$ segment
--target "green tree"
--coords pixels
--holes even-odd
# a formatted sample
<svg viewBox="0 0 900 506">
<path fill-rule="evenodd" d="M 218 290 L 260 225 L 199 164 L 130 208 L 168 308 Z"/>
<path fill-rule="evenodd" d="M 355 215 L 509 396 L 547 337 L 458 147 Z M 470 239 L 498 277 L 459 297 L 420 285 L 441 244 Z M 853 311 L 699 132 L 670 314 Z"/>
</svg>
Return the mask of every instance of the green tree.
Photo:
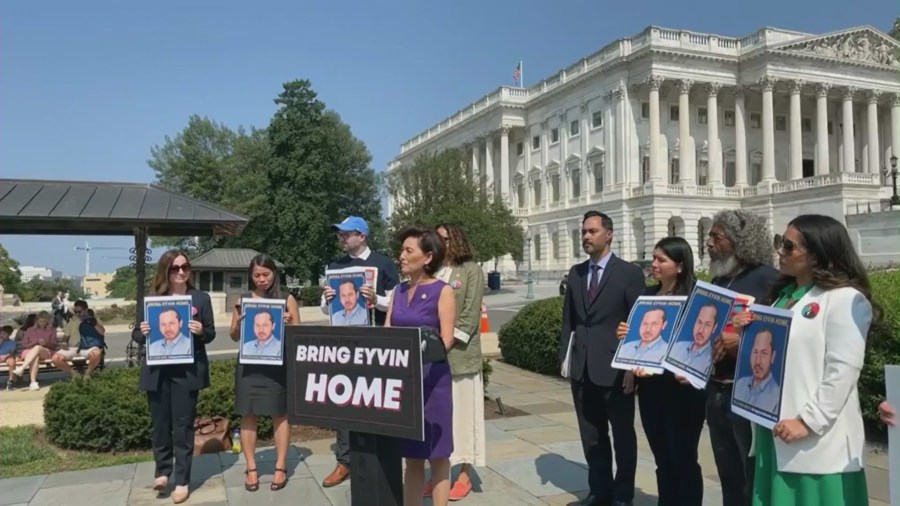
<svg viewBox="0 0 900 506">
<path fill-rule="evenodd" d="M 387 192 L 396 203 L 390 218 L 391 231 L 397 231 L 408 225 L 434 226 L 442 222 L 458 223 L 465 228 L 475 253 L 477 261 L 484 262 L 510 254 L 516 262 L 521 260 L 524 239 L 523 230 L 505 203 L 487 194 L 468 172 L 463 152 L 457 149 L 450 149 L 435 153 L 430 153 L 419 156 L 412 165 L 392 174 L 388 179 Z"/>
<path fill-rule="evenodd" d="M 68 292 L 70 301 L 73 302 L 78 299 L 83 299 L 85 296 L 81 286 L 75 284 L 72 279 L 66 278 L 58 278 L 47 280 L 38 278 L 34 278 L 23 284 L 21 289 L 22 293 L 21 297 L 23 301 L 32 302 L 50 302 L 58 292 Z"/>
<path fill-rule="evenodd" d="M 124 298 L 128 300 L 135 300 L 137 292 L 136 289 L 136 273 L 134 267 L 130 265 L 126 265 L 116 269 L 112 279 L 106 286 L 110 298 Z M 157 264 L 146 264 L 145 289 L 146 294 L 149 290 Z"/>
<path fill-rule="evenodd" d="M 282 93 L 274 100 L 278 108 L 267 129 L 271 153 L 265 194 L 269 196 L 269 227 L 267 252 L 286 264 L 288 275 L 315 282 L 327 263 L 337 255 L 337 242 L 329 227 L 349 215 L 359 215 L 378 228 L 381 207 L 377 175 L 370 166 L 371 157 L 364 144 L 353 136 L 349 128 L 335 112 L 327 110 L 307 80 L 298 80 L 284 84 Z"/>
<path fill-rule="evenodd" d="M 0 283 L 3 287 L 4 294 L 16 294 L 22 297 L 22 292 L 21 273 L 19 269 L 19 263 L 11 257 L 6 249 L 0 244 Z"/>
</svg>

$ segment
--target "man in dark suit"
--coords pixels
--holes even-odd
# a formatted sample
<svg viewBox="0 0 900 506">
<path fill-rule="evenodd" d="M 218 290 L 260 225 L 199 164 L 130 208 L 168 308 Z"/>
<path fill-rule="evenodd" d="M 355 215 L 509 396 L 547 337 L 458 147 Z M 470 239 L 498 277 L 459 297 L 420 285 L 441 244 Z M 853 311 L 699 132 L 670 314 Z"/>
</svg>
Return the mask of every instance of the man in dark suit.
<svg viewBox="0 0 900 506">
<path fill-rule="evenodd" d="M 611 363 L 619 342 L 615 336 L 618 323 L 626 321 L 632 307 L 645 286 L 642 268 L 612 255 L 613 222 L 606 214 L 591 210 L 584 215 L 581 229 L 583 248 L 591 259 L 571 267 L 568 276 L 568 288 L 564 298 L 562 330 L 559 349 L 560 359 L 564 361 L 571 345 L 570 380 L 583 448 L 589 468 L 589 495 L 577 504 L 584 506 L 630 505 L 633 501 L 637 454 L 637 444 L 634 426 L 634 393 L 632 373 L 611 368 Z M 612 427 L 617 472 L 613 478 L 612 451 L 608 427 Z"/>
</svg>

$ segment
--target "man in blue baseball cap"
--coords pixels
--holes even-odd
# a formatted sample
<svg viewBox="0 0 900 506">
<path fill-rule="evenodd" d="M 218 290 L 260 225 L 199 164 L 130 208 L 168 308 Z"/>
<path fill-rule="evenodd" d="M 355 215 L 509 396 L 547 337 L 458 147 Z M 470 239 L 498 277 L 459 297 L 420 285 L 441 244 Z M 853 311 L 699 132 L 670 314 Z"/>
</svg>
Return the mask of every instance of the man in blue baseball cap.
<svg viewBox="0 0 900 506">
<path fill-rule="evenodd" d="M 374 307 L 374 324 L 380 326 L 384 325 L 392 291 L 398 282 L 398 274 L 395 264 L 386 256 L 371 250 L 367 243 L 369 228 L 367 223 L 363 218 L 356 216 L 349 216 L 340 223 L 332 225 L 345 256 L 330 263 L 327 270 L 333 270 L 351 267 L 376 267 L 378 271 L 375 287 L 369 286 L 361 286 L 359 291 Z M 333 487 L 345 481 L 350 475 L 349 431 L 336 431 L 336 441 L 335 454 L 338 466 L 322 482 L 323 487 Z M 331 301 L 335 295 L 335 290 L 326 285 L 320 306 L 323 313 L 328 314 Z"/>
</svg>

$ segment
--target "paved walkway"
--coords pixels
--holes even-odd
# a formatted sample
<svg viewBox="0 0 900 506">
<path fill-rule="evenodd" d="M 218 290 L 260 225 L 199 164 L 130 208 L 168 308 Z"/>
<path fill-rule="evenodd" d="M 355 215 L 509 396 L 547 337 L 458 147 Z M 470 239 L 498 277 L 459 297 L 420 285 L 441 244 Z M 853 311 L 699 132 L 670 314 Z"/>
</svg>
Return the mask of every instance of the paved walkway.
<svg viewBox="0 0 900 506">
<path fill-rule="evenodd" d="M 564 381 L 529 373 L 495 361 L 489 391 L 491 397 L 501 397 L 503 404 L 525 410 L 529 415 L 486 422 L 488 466 L 477 470 L 476 489 L 462 504 L 472 506 L 495 505 L 564 505 L 585 495 L 587 487 L 587 472 L 580 444 L 569 388 Z M 272 449 L 261 450 L 258 464 L 262 485 L 257 493 L 248 493 L 243 490 L 244 465 L 242 457 L 226 453 L 201 456 L 195 459 L 191 499 L 186 504 L 234 505 L 243 504 L 298 504 L 314 506 L 343 506 L 349 504 L 349 482 L 331 489 L 323 489 L 318 485 L 334 465 L 328 440 L 305 443 L 292 448 L 289 462 L 290 484 L 278 493 L 267 489 L 274 466 Z M 142 505 L 171 504 L 159 499 L 150 488 L 154 464 L 146 463 L 23 478 L 0 480 L 0 505 L 24 504 L 33 505 Z M 657 504 L 653 457 L 638 422 L 639 459 L 638 464 L 635 506 L 647 506 Z M 888 490 L 886 453 L 869 452 L 867 473 L 872 506 L 886 506 Z M 721 496 L 707 435 L 703 434 L 700 450 L 705 486 L 704 505 L 721 505 Z"/>
</svg>

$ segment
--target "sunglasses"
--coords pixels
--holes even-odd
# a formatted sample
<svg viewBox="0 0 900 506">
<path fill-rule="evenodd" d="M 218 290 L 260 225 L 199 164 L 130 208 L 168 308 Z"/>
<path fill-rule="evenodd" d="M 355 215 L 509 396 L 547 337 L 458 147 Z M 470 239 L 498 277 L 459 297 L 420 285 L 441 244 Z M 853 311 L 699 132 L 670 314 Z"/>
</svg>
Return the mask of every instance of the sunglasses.
<svg viewBox="0 0 900 506">
<path fill-rule="evenodd" d="M 190 272 L 191 268 L 190 264 L 186 263 L 185 264 L 177 265 L 173 265 L 169 267 L 169 272 L 173 274 L 180 272 L 178 271 L 185 272 Z"/>
<path fill-rule="evenodd" d="M 795 244 L 791 240 L 783 239 L 781 245 L 781 249 L 784 253 L 789 255 L 800 247 Z"/>
</svg>

